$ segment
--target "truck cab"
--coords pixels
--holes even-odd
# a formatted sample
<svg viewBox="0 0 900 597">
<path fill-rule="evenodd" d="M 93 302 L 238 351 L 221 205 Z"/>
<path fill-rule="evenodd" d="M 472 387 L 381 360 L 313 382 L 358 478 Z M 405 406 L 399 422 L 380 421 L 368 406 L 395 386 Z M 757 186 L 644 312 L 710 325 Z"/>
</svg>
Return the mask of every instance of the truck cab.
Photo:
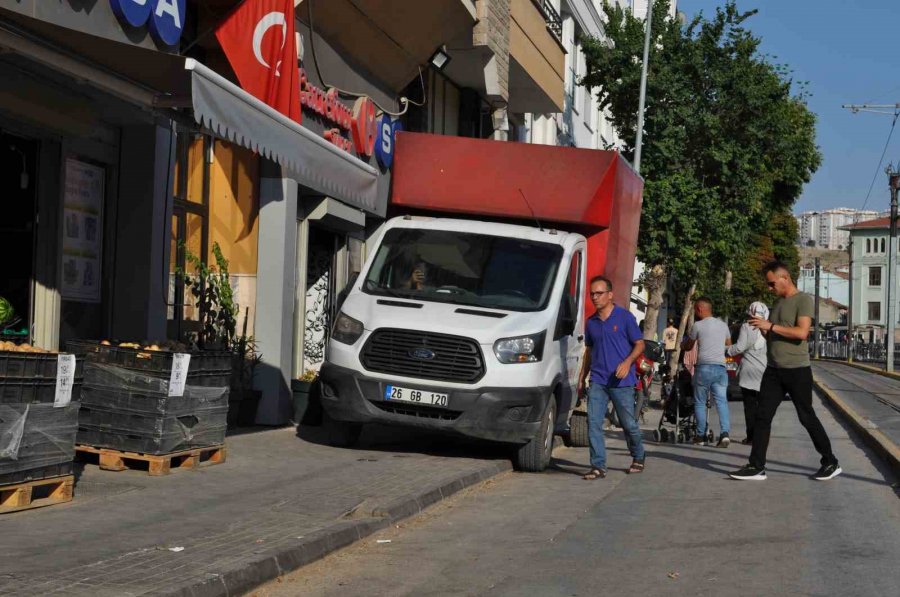
<svg viewBox="0 0 900 597">
<path fill-rule="evenodd" d="M 516 465 L 522 470 L 541 471 L 549 464 L 554 432 L 564 427 L 572 409 L 584 345 L 586 238 L 580 234 L 532 226 L 448 218 L 402 216 L 386 221 L 360 274 L 351 287 L 336 319 L 320 378 L 324 421 L 331 442 L 340 445 L 354 444 L 364 423 L 380 423 L 507 443 L 514 446 Z"/>
</svg>

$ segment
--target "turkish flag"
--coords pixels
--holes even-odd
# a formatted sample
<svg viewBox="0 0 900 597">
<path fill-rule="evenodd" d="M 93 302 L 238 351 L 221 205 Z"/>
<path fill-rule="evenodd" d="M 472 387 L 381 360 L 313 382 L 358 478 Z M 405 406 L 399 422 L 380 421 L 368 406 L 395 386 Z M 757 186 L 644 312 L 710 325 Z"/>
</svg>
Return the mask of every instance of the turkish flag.
<svg viewBox="0 0 900 597">
<path fill-rule="evenodd" d="M 300 103 L 293 0 L 247 0 L 216 29 L 216 35 L 243 89 L 287 116 L 299 123 L 302 119 Z"/>
</svg>

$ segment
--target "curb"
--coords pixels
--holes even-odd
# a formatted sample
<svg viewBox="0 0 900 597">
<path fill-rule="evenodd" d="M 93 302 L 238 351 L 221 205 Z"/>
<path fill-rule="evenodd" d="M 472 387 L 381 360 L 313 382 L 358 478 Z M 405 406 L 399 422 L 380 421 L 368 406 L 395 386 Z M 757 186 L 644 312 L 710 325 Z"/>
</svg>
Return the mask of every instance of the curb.
<svg viewBox="0 0 900 597">
<path fill-rule="evenodd" d="M 371 506 L 368 512 L 354 512 L 354 519 L 342 520 L 305 537 L 295 545 L 260 555 L 255 559 L 245 561 L 231 569 L 218 574 L 209 574 L 207 579 L 168 591 L 158 593 L 167 597 L 216 597 L 240 595 L 276 578 L 322 558 L 331 553 L 416 514 L 464 489 L 478 484 L 513 469 L 510 461 L 487 462 L 480 470 L 462 474 L 447 482 L 424 487 L 417 493 L 383 504 Z"/>
<path fill-rule="evenodd" d="M 845 360 L 825 358 L 815 359 L 812 362 L 821 361 L 837 363 L 864 371 L 877 374 L 891 379 L 900 380 L 900 373 L 896 372 L 888 372 L 884 370 L 873 366 L 855 362 L 848 362 Z"/>
<path fill-rule="evenodd" d="M 900 448 L 889 439 L 884 433 L 880 431 L 874 423 L 860 415 L 851 407 L 833 392 L 829 387 L 814 377 L 813 382 L 815 387 L 820 393 L 851 425 L 854 429 L 860 433 L 865 441 L 889 466 L 895 476 L 900 477 Z"/>
</svg>

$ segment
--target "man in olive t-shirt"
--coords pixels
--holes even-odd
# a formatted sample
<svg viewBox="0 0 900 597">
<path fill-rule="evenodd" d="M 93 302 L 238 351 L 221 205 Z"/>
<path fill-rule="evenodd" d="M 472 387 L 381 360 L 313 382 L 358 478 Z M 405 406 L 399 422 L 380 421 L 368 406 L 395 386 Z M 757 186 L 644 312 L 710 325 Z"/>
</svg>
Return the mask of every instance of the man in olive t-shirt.
<svg viewBox="0 0 900 597">
<path fill-rule="evenodd" d="M 764 333 L 768 344 L 768 362 L 761 384 L 749 464 L 729 476 L 741 480 L 764 480 L 766 476 L 765 467 L 772 422 L 778 407 L 786 394 L 790 394 L 800 421 L 808 433 L 821 457 L 821 467 L 812 478 L 819 480 L 830 480 L 843 472 L 832 450 L 830 441 L 812 406 L 812 379 L 807 340 L 814 312 L 813 298 L 799 291 L 793 282 L 786 266 L 777 260 L 766 265 L 763 270 L 769 288 L 779 297 L 768 320 L 756 317 L 748 321 L 750 325 Z"/>
</svg>

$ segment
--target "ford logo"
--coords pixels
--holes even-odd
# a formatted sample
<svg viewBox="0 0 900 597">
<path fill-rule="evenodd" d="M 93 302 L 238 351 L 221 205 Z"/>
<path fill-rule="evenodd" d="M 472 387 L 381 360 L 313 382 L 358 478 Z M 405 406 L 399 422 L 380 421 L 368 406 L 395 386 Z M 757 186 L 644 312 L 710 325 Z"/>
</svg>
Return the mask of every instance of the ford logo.
<svg viewBox="0 0 900 597">
<path fill-rule="evenodd" d="M 434 352 L 428 349 L 424 348 L 418 348 L 416 349 L 412 349 L 408 351 L 408 354 L 411 358 L 419 360 L 433 360 L 436 356 Z"/>
</svg>

